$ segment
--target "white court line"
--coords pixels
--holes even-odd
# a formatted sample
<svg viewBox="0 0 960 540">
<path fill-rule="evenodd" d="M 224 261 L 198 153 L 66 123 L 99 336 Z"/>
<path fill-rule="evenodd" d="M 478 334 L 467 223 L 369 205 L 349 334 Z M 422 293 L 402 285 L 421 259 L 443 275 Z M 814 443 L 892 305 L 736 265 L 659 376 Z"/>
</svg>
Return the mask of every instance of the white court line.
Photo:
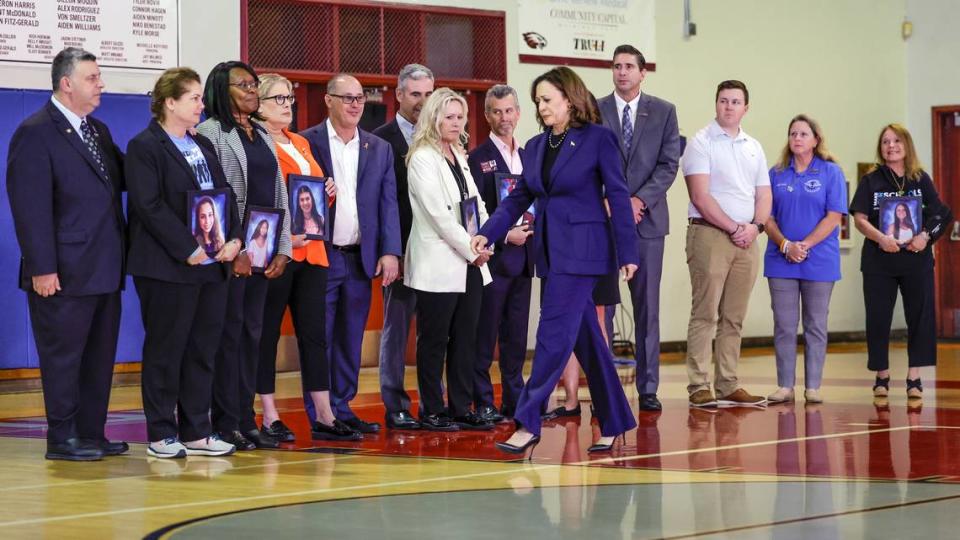
<svg viewBox="0 0 960 540">
<path fill-rule="evenodd" d="M 235 497 L 156 506 L 122 509 L 70 515 L 20 520 L 0 523 L 0 528 L 5 527 L 39 524 L 137 513 L 179 509 L 220 504 L 249 502 L 370 489 L 374 489 L 493 476 L 518 473 L 515 467 L 505 470 L 409 480 L 330 488 L 242 497 Z M 587 465 L 698 453 L 772 445 L 810 440 L 824 439 L 914 429 L 910 426 L 898 426 L 898 427 L 786 439 L 668 452 L 619 458 L 611 458 L 567 464 L 550 464 L 534 465 L 524 468 L 522 472 L 540 471 L 572 466 Z M 926 426 L 930 428 L 938 428 L 941 426 Z M 317 501 L 303 501 L 304 504 Z"/>
<path fill-rule="evenodd" d="M 206 475 L 208 471 L 186 471 L 171 473 L 157 473 L 145 475 L 138 475 L 119 477 L 111 477 L 55 483 L 51 483 L 5 487 L 0 488 L 0 493 L 33 489 L 50 489 L 95 483 L 120 481 L 140 479 L 146 479 L 158 477 L 197 475 Z M 360 457 L 354 454 L 347 454 L 336 457 L 330 457 L 302 460 L 234 466 L 221 472 L 234 471 L 284 465 L 318 463 Z M 210 458 L 204 456 L 199 456 L 191 462 L 188 456 L 185 469 L 192 463 L 202 463 Z M 183 462 L 178 460 L 174 461 L 169 458 L 162 458 L 167 462 L 178 464 Z M 128 455 L 122 455 L 117 457 L 132 459 L 141 459 Z M 218 459 L 228 459 L 234 456 L 226 456 Z"/>
</svg>

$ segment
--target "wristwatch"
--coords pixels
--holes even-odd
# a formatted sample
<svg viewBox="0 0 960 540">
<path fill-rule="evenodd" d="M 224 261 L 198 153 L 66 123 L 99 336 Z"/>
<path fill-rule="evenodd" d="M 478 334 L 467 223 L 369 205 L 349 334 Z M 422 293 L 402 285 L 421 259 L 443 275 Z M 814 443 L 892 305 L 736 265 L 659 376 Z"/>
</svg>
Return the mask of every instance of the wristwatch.
<svg viewBox="0 0 960 540">
<path fill-rule="evenodd" d="M 764 233 L 765 229 L 765 225 L 761 223 L 753 223 L 757 228 L 758 229 L 758 233 Z"/>
</svg>

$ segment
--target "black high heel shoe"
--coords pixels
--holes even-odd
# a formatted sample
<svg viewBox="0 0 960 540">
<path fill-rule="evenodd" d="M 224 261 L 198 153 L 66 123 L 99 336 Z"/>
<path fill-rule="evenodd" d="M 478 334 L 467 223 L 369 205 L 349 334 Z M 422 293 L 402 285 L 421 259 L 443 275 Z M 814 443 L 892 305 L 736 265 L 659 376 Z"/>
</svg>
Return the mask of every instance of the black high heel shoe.
<svg viewBox="0 0 960 540">
<path fill-rule="evenodd" d="M 540 435 L 535 435 L 524 444 L 519 446 L 504 442 L 496 442 L 495 445 L 501 451 L 512 454 L 523 454 L 528 448 L 536 446 L 540 441 Z M 532 451 L 531 456 L 532 458 Z"/>
<path fill-rule="evenodd" d="M 625 445 L 625 432 L 614 437 L 610 444 L 595 444 L 589 447 L 586 451 L 589 453 L 608 452 L 612 450 L 613 445 L 618 439 L 622 439 Z"/>
<path fill-rule="evenodd" d="M 890 376 L 884 378 L 876 377 L 874 386 L 873 387 L 873 393 L 874 397 L 887 397 L 889 392 Z"/>
</svg>

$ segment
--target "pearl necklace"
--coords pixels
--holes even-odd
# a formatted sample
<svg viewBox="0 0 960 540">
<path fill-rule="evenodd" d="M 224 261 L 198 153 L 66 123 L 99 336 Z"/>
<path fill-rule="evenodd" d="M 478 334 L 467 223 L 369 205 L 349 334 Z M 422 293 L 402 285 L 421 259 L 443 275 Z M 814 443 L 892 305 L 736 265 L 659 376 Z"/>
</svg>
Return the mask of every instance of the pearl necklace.
<svg viewBox="0 0 960 540">
<path fill-rule="evenodd" d="M 548 134 L 548 144 L 550 148 L 555 149 L 559 148 L 562 144 L 568 131 L 566 128 L 560 136 L 556 144 L 553 143 L 553 134 L 552 129 Z"/>
</svg>

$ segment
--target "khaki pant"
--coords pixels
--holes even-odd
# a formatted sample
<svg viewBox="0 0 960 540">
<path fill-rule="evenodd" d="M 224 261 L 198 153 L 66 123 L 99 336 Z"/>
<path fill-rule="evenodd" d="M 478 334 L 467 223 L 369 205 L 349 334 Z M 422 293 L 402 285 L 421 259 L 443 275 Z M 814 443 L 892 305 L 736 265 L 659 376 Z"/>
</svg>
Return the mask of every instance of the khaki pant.
<svg viewBox="0 0 960 540">
<path fill-rule="evenodd" d="M 692 306 L 688 329 L 686 362 L 689 381 L 688 390 L 690 394 L 702 389 L 710 389 L 708 370 L 712 359 L 711 343 L 716 337 L 715 356 L 714 387 L 717 397 L 727 396 L 738 388 L 737 367 L 740 352 L 742 325 L 746 313 L 751 292 L 757 278 L 760 259 L 760 248 L 756 240 L 746 251 L 734 245 L 726 233 L 710 226 L 691 224 L 687 229 L 686 252 L 692 287 Z"/>
</svg>

